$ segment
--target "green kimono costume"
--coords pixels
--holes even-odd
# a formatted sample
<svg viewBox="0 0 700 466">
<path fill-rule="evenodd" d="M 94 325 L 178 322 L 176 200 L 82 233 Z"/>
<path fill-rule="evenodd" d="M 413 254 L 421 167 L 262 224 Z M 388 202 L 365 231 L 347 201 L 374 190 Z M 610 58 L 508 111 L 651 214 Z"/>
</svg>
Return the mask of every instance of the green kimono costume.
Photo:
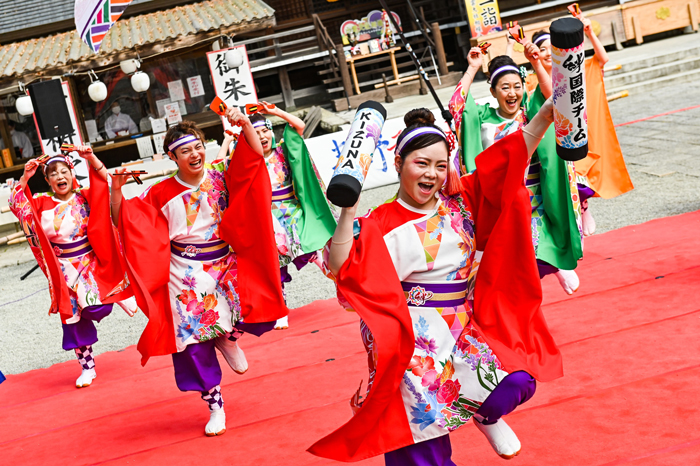
<svg viewBox="0 0 700 466">
<path fill-rule="evenodd" d="M 526 180 L 526 184 L 529 190 L 532 207 L 532 237 L 537 259 L 564 270 L 573 270 L 582 256 L 580 221 L 580 206 L 573 163 L 567 162 L 557 156 L 554 128 L 550 126 L 532 157 Z M 482 139 L 482 126 L 487 125 L 494 125 L 496 130 L 495 141 L 518 129 L 535 116 L 546 100 L 538 87 L 531 96 L 524 95 L 523 104 L 525 111 L 525 119 L 520 115 L 513 120 L 508 120 L 501 117 L 497 110 L 488 105 L 477 105 L 469 92 L 465 99 L 460 133 L 463 163 L 468 173 L 476 168 L 475 157 L 484 150 Z"/>
</svg>

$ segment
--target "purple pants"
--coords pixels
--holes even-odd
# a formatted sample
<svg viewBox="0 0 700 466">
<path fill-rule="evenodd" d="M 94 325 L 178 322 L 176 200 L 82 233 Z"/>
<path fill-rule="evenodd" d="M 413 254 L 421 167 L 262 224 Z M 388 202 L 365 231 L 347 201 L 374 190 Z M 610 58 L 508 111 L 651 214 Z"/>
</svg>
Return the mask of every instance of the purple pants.
<svg viewBox="0 0 700 466">
<path fill-rule="evenodd" d="M 591 188 L 582 184 L 578 183 L 577 186 L 578 191 L 580 199 L 580 203 L 587 200 L 595 195 L 595 191 Z"/>
<path fill-rule="evenodd" d="M 86 307 L 81 312 L 81 318 L 77 323 L 62 324 L 63 334 L 62 348 L 65 350 L 70 350 L 84 346 L 92 345 L 98 341 L 96 328 L 93 321 L 99 322 L 105 317 L 111 313 L 113 305 L 110 304 L 99 305 Z"/>
<path fill-rule="evenodd" d="M 539 259 L 537 259 L 538 272 L 539 272 L 540 279 L 547 275 L 555 273 L 559 270 L 558 268 L 546 262 Z"/>
<path fill-rule="evenodd" d="M 291 261 L 296 267 L 298 271 L 309 263 L 311 259 L 313 259 L 317 252 L 302 254 Z M 288 265 L 280 268 L 282 285 L 284 288 L 284 283 L 292 282 L 292 278 L 288 271 Z"/>
<path fill-rule="evenodd" d="M 196 391 L 201 392 L 210 390 L 221 383 L 222 373 L 217 357 L 214 339 L 203 342 L 189 345 L 181 352 L 172 354 L 176 385 L 182 391 Z M 263 323 L 239 323 L 235 326 L 235 330 L 254 335 L 258 337 L 274 328 L 275 322 L 267 322 Z"/>
<path fill-rule="evenodd" d="M 476 413 L 484 417 L 483 424 L 492 424 L 497 422 L 502 416 L 510 413 L 518 406 L 529 400 L 534 394 L 536 387 L 536 382 L 531 375 L 523 371 L 517 371 L 506 376 L 486 399 Z M 429 440 L 408 446 L 385 454 L 385 466 L 457 466 L 451 459 L 452 450 L 448 434 Z"/>
</svg>

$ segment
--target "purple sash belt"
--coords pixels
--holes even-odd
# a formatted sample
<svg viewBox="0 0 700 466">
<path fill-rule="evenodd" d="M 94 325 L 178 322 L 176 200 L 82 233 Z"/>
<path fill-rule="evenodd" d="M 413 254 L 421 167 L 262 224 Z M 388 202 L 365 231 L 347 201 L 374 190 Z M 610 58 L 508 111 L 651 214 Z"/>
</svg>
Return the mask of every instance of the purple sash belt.
<svg viewBox="0 0 700 466">
<path fill-rule="evenodd" d="M 408 306 L 441 308 L 446 307 L 457 307 L 465 303 L 468 286 L 467 281 L 456 283 L 423 283 L 401 282 Z"/>
<path fill-rule="evenodd" d="M 214 261 L 225 257 L 229 252 L 229 247 L 227 243 L 222 240 L 213 241 L 202 243 L 183 243 L 175 241 L 171 241 L 171 253 L 177 256 L 199 261 Z"/>
<path fill-rule="evenodd" d="M 538 162 L 529 166 L 526 181 L 526 186 L 532 186 L 540 183 L 540 177 L 541 163 Z"/>
<path fill-rule="evenodd" d="M 72 258 L 84 255 L 93 250 L 86 236 L 78 241 L 66 243 L 57 243 L 51 242 L 52 248 L 57 258 Z"/>
<path fill-rule="evenodd" d="M 279 201 L 283 201 L 292 199 L 295 197 L 295 193 L 293 185 L 288 186 L 288 187 L 272 191 L 272 202 Z"/>
</svg>

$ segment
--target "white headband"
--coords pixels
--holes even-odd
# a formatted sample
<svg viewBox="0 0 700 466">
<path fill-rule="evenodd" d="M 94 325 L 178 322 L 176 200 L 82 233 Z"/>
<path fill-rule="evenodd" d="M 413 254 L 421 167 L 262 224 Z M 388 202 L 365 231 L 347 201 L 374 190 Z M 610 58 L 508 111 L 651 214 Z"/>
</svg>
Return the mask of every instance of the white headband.
<svg viewBox="0 0 700 466">
<path fill-rule="evenodd" d="M 537 44 L 546 40 L 550 40 L 550 34 L 544 34 L 540 36 L 532 43 Z"/>
<path fill-rule="evenodd" d="M 446 139 L 445 133 L 437 128 L 428 126 L 416 128 L 407 133 L 403 138 L 397 145 L 396 153 L 400 155 L 405 145 L 409 143 L 413 139 L 418 136 L 425 134 L 436 134 Z"/>
<path fill-rule="evenodd" d="M 489 82 L 493 83 L 495 82 L 495 78 L 497 75 L 502 73 L 506 71 L 515 71 L 520 77 L 520 70 L 516 66 L 510 65 L 506 65 L 496 69 L 491 75 L 489 81 Z"/>
<path fill-rule="evenodd" d="M 191 134 L 186 134 L 176 140 L 170 144 L 169 144 L 168 149 L 171 153 L 177 148 L 185 144 L 196 141 L 199 141 L 199 138 Z"/>
</svg>

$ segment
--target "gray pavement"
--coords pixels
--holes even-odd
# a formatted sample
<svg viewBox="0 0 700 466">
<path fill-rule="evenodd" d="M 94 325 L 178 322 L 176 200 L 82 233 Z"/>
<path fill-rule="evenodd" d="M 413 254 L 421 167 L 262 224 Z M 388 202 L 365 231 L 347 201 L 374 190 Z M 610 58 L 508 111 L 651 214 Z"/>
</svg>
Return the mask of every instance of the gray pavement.
<svg viewBox="0 0 700 466">
<path fill-rule="evenodd" d="M 700 108 L 618 127 L 618 134 L 635 188 L 632 192 L 611 200 L 592 198 L 591 208 L 598 225 L 598 233 L 659 218 L 700 209 Z M 45 277 L 38 271 L 22 282 L 18 277 L 33 266 L 33 258 L 25 246 L 0 247 L 0 319 L 3 325 L 0 329 L 0 371 L 11 374 L 49 366 L 55 363 L 74 359 L 74 354 L 61 350 L 61 328 L 58 316 L 47 316 L 49 296 Z M 616 125 L 669 111 L 700 105 L 700 82 L 654 89 L 609 103 Z M 136 343 L 145 324 L 145 318 L 141 313 L 131 319 L 116 306 L 113 314 L 97 325 L 100 340 L 95 346 L 96 354 L 117 350 Z M 287 288 L 290 308 L 300 307 L 315 300 L 334 298 L 334 286 L 311 264 L 301 271 L 292 270 L 293 281 Z M 397 184 L 363 192 L 359 212 L 363 212 L 396 194 Z M 396 105 L 397 112 L 420 106 L 432 107 L 430 96 L 414 96 Z M 290 316 L 290 325 L 294 326 L 294 310 Z M 77 378 L 79 369 L 76 361 L 75 370 Z"/>
</svg>

